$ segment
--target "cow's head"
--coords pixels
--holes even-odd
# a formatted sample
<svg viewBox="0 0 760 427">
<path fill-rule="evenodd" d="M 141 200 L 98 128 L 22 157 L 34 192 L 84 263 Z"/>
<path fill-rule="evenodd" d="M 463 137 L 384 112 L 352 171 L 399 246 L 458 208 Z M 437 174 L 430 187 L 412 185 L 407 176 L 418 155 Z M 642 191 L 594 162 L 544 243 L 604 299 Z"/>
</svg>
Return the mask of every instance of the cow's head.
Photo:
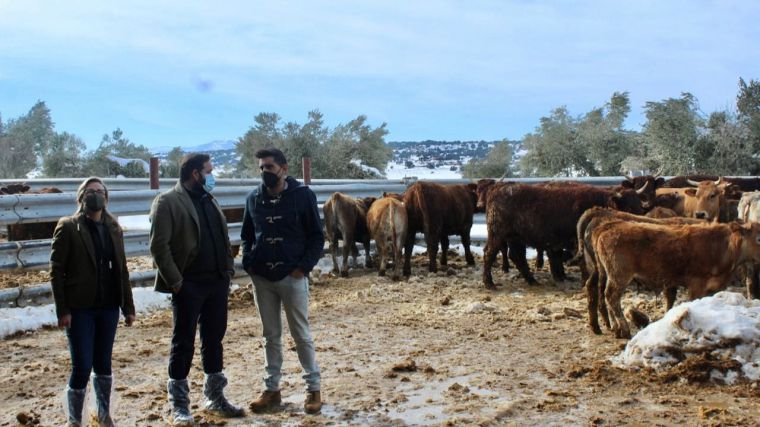
<svg viewBox="0 0 760 427">
<path fill-rule="evenodd" d="M 369 211 L 369 210 L 371 206 L 377 199 L 376 197 L 366 197 L 361 199 L 361 202 L 363 206 L 365 212 Z"/>
<path fill-rule="evenodd" d="M 657 177 L 650 175 L 644 175 L 646 176 L 631 177 L 626 175 L 626 179 L 621 182 L 620 187 L 628 189 L 635 190 L 641 200 L 642 206 L 645 210 L 651 209 L 655 206 L 656 190 L 664 185 L 665 181 L 664 177 Z"/>
<path fill-rule="evenodd" d="M 475 185 L 475 192 L 477 196 L 476 208 L 476 212 L 484 212 L 486 207 L 487 193 L 496 185 L 496 180 L 492 179 L 480 179 Z"/>
<path fill-rule="evenodd" d="M 640 194 L 637 190 L 627 189 L 622 189 L 611 194 L 608 199 L 608 206 L 618 210 L 640 215 L 644 215 L 645 211 L 643 204 L 640 198 Z"/>
<path fill-rule="evenodd" d="M 722 177 L 715 181 L 703 181 L 699 182 L 687 180 L 688 184 L 697 187 L 687 189 L 683 192 L 687 198 L 686 202 L 689 206 L 689 214 L 693 217 L 710 221 L 718 219 L 725 191 L 727 184 L 722 181 Z"/>
</svg>

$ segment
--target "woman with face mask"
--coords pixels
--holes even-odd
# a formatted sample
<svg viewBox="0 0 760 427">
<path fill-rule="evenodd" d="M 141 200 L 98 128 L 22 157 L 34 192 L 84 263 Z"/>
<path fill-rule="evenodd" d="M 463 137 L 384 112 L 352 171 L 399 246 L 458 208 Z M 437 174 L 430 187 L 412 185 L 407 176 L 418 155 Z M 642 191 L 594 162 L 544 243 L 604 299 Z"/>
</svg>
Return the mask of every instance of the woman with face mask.
<svg viewBox="0 0 760 427">
<path fill-rule="evenodd" d="M 81 184 L 77 192 L 77 208 L 74 215 L 60 219 L 54 232 L 50 261 L 51 267 L 51 280 L 59 326 L 66 329 L 71 359 L 72 370 L 66 389 L 66 409 L 69 426 L 81 426 L 86 389 L 91 372 L 96 403 L 98 424 L 102 426 L 113 426 L 110 414 L 110 395 L 112 387 L 111 357 L 120 308 L 124 316 L 126 325 L 130 327 L 136 318 L 126 261 L 122 230 L 115 218 L 107 211 L 108 191 L 100 178 L 90 177 Z"/>
</svg>

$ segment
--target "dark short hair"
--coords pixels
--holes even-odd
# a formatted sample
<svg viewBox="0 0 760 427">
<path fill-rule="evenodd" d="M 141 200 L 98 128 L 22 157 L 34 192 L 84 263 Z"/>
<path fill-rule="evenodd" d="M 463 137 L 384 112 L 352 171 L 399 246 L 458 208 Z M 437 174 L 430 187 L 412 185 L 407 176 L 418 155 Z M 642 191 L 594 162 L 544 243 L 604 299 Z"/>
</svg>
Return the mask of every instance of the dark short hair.
<svg viewBox="0 0 760 427">
<path fill-rule="evenodd" d="M 188 181 L 192 176 L 192 172 L 196 170 L 203 170 L 205 163 L 210 161 L 210 157 L 208 154 L 198 153 L 189 153 L 182 158 L 180 162 L 180 177 L 181 181 Z"/>
<path fill-rule="evenodd" d="M 287 165 L 287 161 L 285 156 L 281 150 L 274 148 L 265 148 L 258 150 L 255 154 L 256 159 L 264 159 L 262 158 L 272 157 L 275 162 L 279 166 Z"/>
</svg>

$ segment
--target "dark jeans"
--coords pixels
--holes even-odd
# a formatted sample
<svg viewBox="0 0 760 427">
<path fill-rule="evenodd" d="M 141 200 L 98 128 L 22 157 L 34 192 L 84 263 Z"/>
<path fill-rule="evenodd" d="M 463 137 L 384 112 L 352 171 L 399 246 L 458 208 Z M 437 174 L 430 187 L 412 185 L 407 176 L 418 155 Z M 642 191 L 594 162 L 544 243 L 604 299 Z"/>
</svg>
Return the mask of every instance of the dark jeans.
<svg viewBox="0 0 760 427">
<path fill-rule="evenodd" d="M 72 363 L 72 370 L 68 386 L 73 389 L 81 389 L 86 388 L 91 370 L 100 375 L 111 375 L 111 364 L 112 350 L 119 318 L 119 308 L 94 308 L 90 309 L 71 309 L 71 326 L 66 329 Z"/>
<path fill-rule="evenodd" d="M 184 280 L 180 291 L 172 296 L 173 320 L 174 325 L 168 369 L 170 379 L 181 380 L 187 378 L 193 358 L 196 329 L 200 324 L 201 355 L 204 372 L 208 374 L 221 372 L 223 368 L 223 350 L 222 341 L 226 332 L 227 322 L 229 279 L 218 278 L 204 283 L 200 283 Z"/>
</svg>

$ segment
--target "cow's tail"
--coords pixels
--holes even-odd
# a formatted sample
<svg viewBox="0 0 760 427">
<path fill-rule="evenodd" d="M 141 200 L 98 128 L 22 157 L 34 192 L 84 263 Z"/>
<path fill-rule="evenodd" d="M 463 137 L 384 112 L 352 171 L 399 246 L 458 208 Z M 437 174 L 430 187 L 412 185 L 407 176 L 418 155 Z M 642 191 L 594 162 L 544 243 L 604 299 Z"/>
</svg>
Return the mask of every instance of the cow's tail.
<svg viewBox="0 0 760 427">
<path fill-rule="evenodd" d="M 585 231 L 589 222 L 590 215 L 583 214 L 576 225 L 576 230 L 577 248 L 576 255 L 567 263 L 572 264 L 578 264 L 583 262 L 584 252 L 584 244 L 585 246 L 584 237 Z"/>
<path fill-rule="evenodd" d="M 393 251 L 394 255 L 398 249 L 397 234 L 396 223 L 395 219 L 396 215 L 396 203 L 389 203 L 389 213 L 388 217 L 390 234 L 392 240 L 390 246 Z"/>
<path fill-rule="evenodd" d="M 415 192 L 416 202 L 417 207 L 419 210 L 418 214 L 422 222 L 421 226 L 426 238 L 429 236 L 430 218 L 430 213 L 426 204 L 426 198 L 424 192 L 424 186 L 420 190 Z"/>
</svg>

